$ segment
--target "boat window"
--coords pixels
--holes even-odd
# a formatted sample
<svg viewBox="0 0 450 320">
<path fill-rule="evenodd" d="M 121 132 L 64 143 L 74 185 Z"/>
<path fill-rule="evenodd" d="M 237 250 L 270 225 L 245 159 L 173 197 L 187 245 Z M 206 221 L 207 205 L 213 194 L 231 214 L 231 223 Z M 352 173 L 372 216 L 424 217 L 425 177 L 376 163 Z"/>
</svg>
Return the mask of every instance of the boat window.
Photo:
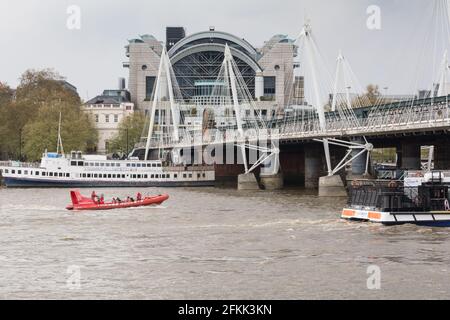
<svg viewBox="0 0 450 320">
<path fill-rule="evenodd" d="M 107 178 L 107 174 L 103 174 L 103 178 Z"/>
<path fill-rule="evenodd" d="M 158 162 L 157 167 L 161 167 L 162 166 L 160 162 L 159 164 Z"/>
<path fill-rule="evenodd" d="M 122 178 L 125 178 L 125 175 L 123 173 Z"/>
<path fill-rule="evenodd" d="M 49 176 L 52 177 L 53 175 L 53 173 L 51 172 L 49 172 Z"/>
<path fill-rule="evenodd" d="M 203 178 L 206 178 L 206 174 L 204 173 L 202 174 Z"/>
<path fill-rule="evenodd" d="M 197 178 L 200 178 L 201 176 L 199 172 L 197 175 Z"/>
<path fill-rule="evenodd" d="M 192 173 L 190 173 L 189 176 L 189 178 L 192 178 Z"/>
<path fill-rule="evenodd" d="M 86 176 L 86 174 L 82 174 L 82 177 L 85 178 Z"/>
<path fill-rule="evenodd" d="M 12 170 L 11 173 L 14 174 L 15 174 L 15 170 Z"/>
<path fill-rule="evenodd" d="M 150 178 L 151 177 L 152 180 L 154 178 L 154 174 L 151 174 Z"/>
<path fill-rule="evenodd" d="M 94 163 L 96 164 L 94 165 L 98 167 L 99 165 L 99 163 Z"/>
<path fill-rule="evenodd" d="M 9 170 L 7 169 L 5 169 L 5 173 L 9 173 Z"/>
<path fill-rule="evenodd" d="M 146 167 L 151 167 L 151 165 L 152 164 L 148 163 L 147 162 Z"/>
<path fill-rule="evenodd" d="M 139 179 L 141 179 L 141 175 L 140 174 L 136 177 Z"/>
<path fill-rule="evenodd" d="M 116 163 L 116 167 L 120 167 L 120 163 Z"/>
<path fill-rule="evenodd" d="M 75 161 L 71 161 L 71 166 L 76 166 L 77 164 L 77 162 Z"/>
<path fill-rule="evenodd" d="M 35 175 L 38 176 L 39 174 L 38 170 L 37 172 L 36 170 Z"/>
<path fill-rule="evenodd" d="M 25 170 L 24 173 L 26 175 L 28 175 L 28 170 Z"/>
<path fill-rule="evenodd" d="M 42 172 L 42 176 L 46 176 L 48 174 L 46 172 Z"/>
<path fill-rule="evenodd" d="M 61 173 L 59 173 L 59 177 L 63 177 L 63 174 Z"/>
<path fill-rule="evenodd" d="M 94 174 L 94 178 L 97 178 L 99 176 L 96 174 Z"/>
<path fill-rule="evenodd" d="M 84 164 L 84 162 L 80 161 L 78 162 L 78 166 L 83 166 Z"/>
<path fill-rule="evenodd" d="M 135 165 L 138 167 L 141 167 L 141 164 L 139 163 Z"/>
<path fill-rule="evenodd" d="M 125 165 L 128 167 L 130 167 L 130 164 L 128 163 Z"/>
<path fill-rule="evenodd" d="M 70 177 L 70 174 L 68 173 L 66 173 L 66 177 Z"/>
<path fill-rule="evenodd" d="M 110 163 L 106 163 L 106 166 L 109 167 L 110 167 Z"/>
<path fill-rule="evenodd" d="M 134 173 L 132 176 L 133 179 L 137 177 L 136 176 Z"/>
<path fill-rule="evenodd" d="M 183 178 L 186 178 L 186 174 L 183 174 Z"/>
<path fill-rule="evenodd" d="M 91 174 L 87 174 L 87 177 L 90 178 L 91 178 Z"/>
<path fill-rule="evenodd" d="M 175 180 L 178 176 L 177 174 L 174 174 L 174 175 Z"/>
<path fill-rule="evenodd" d="M 108 174 L 108 178 L 111 178 L 111 174 Z"/>
<path fill-rule="evenodd" d="M 104 163 L 100 163 L 100 166 L 103 167 L 106 165 Z"/>
<path fill-rule="evenodd" d="M 132 167 L 136 167 L 136 164 L 134 163 L 133 162 Z"/>
<path fill-rule="evenodd" d="M 147 179 L 148 177 L 148 175 L 146 173 L 144 176 L 144 179 Z"/>
<path fill-rule="evenodd" d="M 21 174 L 23 172 L 20 170 L 18 170 L 18 174 Z"/>
</svg>

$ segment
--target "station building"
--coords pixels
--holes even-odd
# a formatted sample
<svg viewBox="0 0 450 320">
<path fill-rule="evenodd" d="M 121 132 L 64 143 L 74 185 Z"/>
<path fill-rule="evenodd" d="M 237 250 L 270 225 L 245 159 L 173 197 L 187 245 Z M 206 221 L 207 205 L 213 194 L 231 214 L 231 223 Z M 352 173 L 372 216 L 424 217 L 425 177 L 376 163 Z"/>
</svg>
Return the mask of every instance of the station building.
<svg viewBox="0 0 450 320">
<path fill-rule="evenodd" d="M 258 109 L 263 116 L 271 117 L 283 111 L 291 99 L 304 100 L 303 79 L 294 78 L 296 48 L 293 41 L 284 35 L 277 35 L 266 41 L 261 48 L 257 48 L 241 37 L 226 32 L 218 31 L 212 26 L 209 30 L 186 35 L 184 27 L 167 27 L 165 43 L 150 35 L 142 35 L 138 38 L 130 40 L 126 47 L 126 55 L 129 60 L 122 65 L 129 69 L 129 78 L 128 87 L 131 99 L 137 109 L 148 110 L 152 104 L 151 100 L 158 71 L 160 57 L 165 44 L 181 91 L 185 101 L 194 105 L 201 105 L 202 97 L 207 96 L 211 86 L 218 74 L 224 58 L 225 45 L 228 45 Z"/>
</svg>

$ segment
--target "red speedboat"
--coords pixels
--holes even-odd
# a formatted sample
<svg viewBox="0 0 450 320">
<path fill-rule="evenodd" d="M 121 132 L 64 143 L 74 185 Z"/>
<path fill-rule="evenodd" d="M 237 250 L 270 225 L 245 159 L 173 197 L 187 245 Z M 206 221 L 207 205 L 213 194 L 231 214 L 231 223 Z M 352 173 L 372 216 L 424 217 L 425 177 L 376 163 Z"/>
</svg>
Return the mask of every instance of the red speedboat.
<svg viewBox="0 0 450 320">
<path fill-rule="evenodd" d="M 104 210 L 124 208 L 140 207 L 145 206 L 155 205 L 159 205 L 165 201 L 170 197 L 166 194 L 148 197 L 145 197 L 140 200 L 130 201 L 121 201 L 107 202 L 101 203 L 90 198 L 82 196 L 78 190 L 70 191 L 70 193 L 72 204 L 66 207 L 67 210 Z"/>
</svg>

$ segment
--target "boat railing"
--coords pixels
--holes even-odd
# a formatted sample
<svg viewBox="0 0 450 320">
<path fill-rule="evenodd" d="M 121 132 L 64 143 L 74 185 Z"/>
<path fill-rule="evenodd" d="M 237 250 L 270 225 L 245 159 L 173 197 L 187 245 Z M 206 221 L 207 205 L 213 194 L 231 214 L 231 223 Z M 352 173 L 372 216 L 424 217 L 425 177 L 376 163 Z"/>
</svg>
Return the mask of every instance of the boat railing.
<svg viewBox="0 0 450 320">
<path fill-rule="evenodd" d="M 0 161 L 0 166 L 5 167 L 16 167 L 23 168 L 21 167 L 33 168 L 37 168 L 41 165 L 38 163 L 31 163 L 15 161 Z"/>
<path fill-rule="evenodd" d="M 438 183 L 429 185 L 419 186 L 408 186 L 404 185 L 403 181 L 385 181 L 367 180 L 365 181 L 354 181 L 349 188 L 349 205 L 364 208 L 368 208 L 391 212 L 418 212 L 434 210 L 445 210 L 448 205 L 448 187 Z"/>
</svg>

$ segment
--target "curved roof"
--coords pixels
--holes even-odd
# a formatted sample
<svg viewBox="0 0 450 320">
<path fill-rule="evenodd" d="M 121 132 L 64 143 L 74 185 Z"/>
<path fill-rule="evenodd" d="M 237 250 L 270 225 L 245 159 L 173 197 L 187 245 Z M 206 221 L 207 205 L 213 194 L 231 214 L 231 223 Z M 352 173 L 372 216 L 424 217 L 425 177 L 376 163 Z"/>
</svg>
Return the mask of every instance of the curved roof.
<svg viewBox="0 0 450 320">
<path fill-rule="evenodd" d="M 205 31 L 196 33 L 195 33 L 184 38 L 178 42 L 170 49 L 168 53 L 170 57 L 175 54 L 181 49 L 185 46 L 192 42 L 197 42 L 200 40 L 206 40 L 213 43 L 212 39 L 220 39 L 230 43 L 233 43 L 243 48 L 247 53 L 255 59 L 257 55 L 257 50 L 248 42 L 246 40 L 225 32 L 219 31 Z"/>
<path fill-rule="evenodd" d="M 206 51 L 225 52 L 225 45 L 216 43 L 211 43 L 209 44 L 199 44 L 188 47 L 178 52 L 170 58 L 171 62 L 173 65 L 182 59 L 192 54 Z M 261 69 L 257 62 L 247 55 L 239 50 L 232 47 L 230 47 L 231 52 L 234 57 L 238 58 L 244 62 L 252 68 L 256 72 L 261 72 Z"/>
</svg>

